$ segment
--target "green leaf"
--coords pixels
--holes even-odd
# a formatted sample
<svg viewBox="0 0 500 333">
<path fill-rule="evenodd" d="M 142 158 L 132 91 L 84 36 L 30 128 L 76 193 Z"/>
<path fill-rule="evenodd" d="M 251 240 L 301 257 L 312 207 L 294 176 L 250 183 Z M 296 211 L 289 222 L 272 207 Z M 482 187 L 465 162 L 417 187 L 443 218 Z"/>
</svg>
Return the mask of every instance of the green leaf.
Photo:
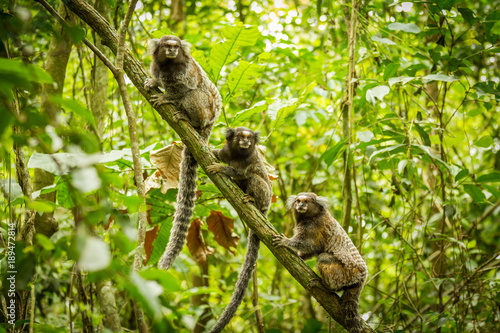
<svg viewBox="0 0 500 333">
<path fill-rule="evenodd" d="M 479 183 L 493 183 L 500 182 L 500 172 L 493 172 L 491 173 L 479 176 L 476 181 Z"/>
<path fill-rule="evenodd" d="M 52 202 L 44 200 L 37 200 L 35 201 L 27 202 L 27 204 L 28 208 L 41 213 L 50 213 L 54 211 L 55 207 L 55 206 Z"/>
<path fill-rule="evenodd" d="M 430 74 L 432 75 L 428 75 L 422 78 L 423 80 L 436 81 L 452 82 L 460 80 L 458 78 L 441 74 Z"/>
<path fill-rule="evenodd" d="M 424 142 L 425 145 L 430 147 L 431 145 L 431 141 L 429 136 L 427 132 L 418 124 L 414 123 L 414 127 L 417 131 L 421 137 Z"/>
<path fill-rule="evenodd" d="M 485 31 L 487 39 L 489 42 L 494 43 L 496 42 L 498 38 L 498 34 L 496 28 L 494 28 L 497 22 L 500 21 L 500 11 L 496 10 L 494 10 L 486 17 L 485 22 Z"/>
<path fill-rule="evenodd" d="M 89 123 L 93 126 L 95 126 L 95 120 L 92 113 L 85 107 L 81 104 L 75 100 L 69 99 L 61 99 L 60 101 L 60 105 L 68 111 L 70 111 L 79 116 L 85 121 Z"/>
<path fill-rule="evenodd" d="M 284 124 L 286 117 L 296 111 L 296 110 L 317 84 L 316 82 L 313 82 L 307 86 L 301 94 L 299 98 L 291 98 L 287 100 L 276 99 L 273 103 L 269 105 L 268 110 L 268 115 L 272 122 L 271 127 L 272 129 L 279 128 Z"/>
<path fill-rule="evenodd" d="M 473 25 L 477 20 L 477 18 L 475 16 L 475 14 L 471 9 L 467 8 L 458 8 L 458 10 L 462 16 L 465 21 L 470 25 Z"/>
<path fill-rule="evenodd" d="M 241 24 L 234 26 L 228 26 L 221 32 L 226 39 L 223 43 L 216 44 L 212 49 L 209 62 L 216 82 L 220 79 L 220 72 L 223 66 L 237 59 L 238 57 L 237 52 L 239 47 L 252 46 L 255 44 L 260 34 L 258 28 L 255 26 L 245 26 Z"/>
<path fill-rule="evenodd" d="M 139 300 L 143 307 L 151 317 L 155 321 L 160 321 L 163 315 L 161 310 L 161 306 L 158 297 L 163 293 L 163 289 L 156 281 L 152 281 L 144 280 L 136 271 L 131 271 L 129 276 L 131 284 L 128 287 L 128 291 L 131 292 L 134 297 Z"/>
<path fill-rule="evenodd" d="M 19 79 L 24 80 L 31 82 L 44 83 L 52 83 L 53 81 L 52 77 L 44 70 L 36 66 L 19 61 L 9 60 L 11 59 L 0 58 L 0 72 L 2 73 L 2 77 L 6 77 L 8 75 L 13 75 Z"/>
<path fill-rule="evenodd" d="M 390 39 L 386 38 L 381 38 L 376 36 L 372 36 L 371 39 L 372 40 L 376 42 L 382 43 L 388 45 L 398 45 L 395 42 Z"/>
<path fill-rule="evenodd" d="M 303 329 L 302 329 L 301 333 L 315 333 L 320 332 L 322 326 L 322 322 L 321 322 L 314 318 L 309 318 L 304 325 Z"/>
<path fill-rule="evenodd" d="M 263 70 L 263 66 L 255 63 L 250 63 L 246 61 L 240 61 L 239 65 L 234 69 L 229 74 L 227 83 L 228 85 L 230 95 L 234 95 L 237 90 L 246 90 L 252 87 L 255 83 L 257 79 L 261 74 Z"/>
<path fill-rule="evenodd" d="M 235 114 L 231 123 L 233 127 L 237 125 L 241 124 L 255 115 L 264 111 L 267 110 L 268 106 L 266 102 L 267 101 L 261 101 L 257 103 L 252 107 L 248 109 L 243 110 Z"/>
<path fill-rule="evenodd" d="M 390 63 L 385 67 L 383 79 L 386 81 L 390 78 L 397 74 L 398 68 L 399 68 L 399 64 L 395 63 Z"/>
<path fill-rule="evenodd" d="M 463 186 L 465 191 L 472 199 L 475 203 L 479 203 L 483 202 L 487 199 L 486 198 L 484 194 L 480 188 L 475 185 L 471 184 L 464 184 Z"/>
<path fill-rule="evenodd" d="M 420 32 L 420 30 L 417 25 L 416 25 L 412 23 L 407 24 L 403 23 L 396 22 L 388 25 L 388 29 L 395 31 L 402 31 L 416 34 Z"/>
<path fill-rule="evenodd" d="M 398 83 L 402 83 L 402 85 L 404 85 L 409 82 L 417 78 L 413 77 L 402 76 L 400 77 L 390 78 L 388 81 L 388 82 L 391 88 L 394 84 Z"/>
<path fill-rule="evenodd" d="M 376 157 L 380 155 L 384 155 L 380 158 L 384 159 L 391 156 L 408 150 L 408 145 L 404 144 L 396 144 L 398 145 L 394 145 L 386 147 L 375 152 L 370 156 L 369 163 L 370 163 L 370 165 L 375 158 Z"/>
<path fill-rule="evenodd" d="M 455 182 L 457 182 L 463 179 L 469 175 L 469 170 L 466 168 L 464 168 L 457 173 L 455 177 Z"/>
<path fill-rule="evenodd" d="M 147 280 L 157 280 L 164 289 L 164 291 L 168 292 L 172 292 L 181 291 L 181 288 L 178 279 L 168 272 L 164 270 L 155 268 L 150 268 L 139 272 L 140 276 Z"/>
<path fill-rule="evenodd" d="M 323 159 L 328 166 L 329 166 L 334 162 L 336 161 L 338 156 L 347 148 L 347 143 L 348 139 L 346 138 L 338 142 L 332 147 L 327 150 L 320 156 L 319 161 L 320 163 Z"/>
<path fill-rule="evenodd" d="M 172 225 L 172 216 L 166 219 L 162 224 L 159 230 L 156 238 L 153 243 L 153 248 L 148 263 L 153 265 L 157 263 L 160 258 L 163 254 L 167 244 L 170 236 L 170 232 Z"/>
<path fill-rule="evenodd" d="M 475 141 L 474 144 L 475 145 L 482 148 L 487 148 L 491 146 L 493 142 L 493 140 L 490 135 L 486 135 Z"/>
<path fill-rule="evenodd" d="M 42 234 L 38 233 L 35 235 L 37 240 L 38 245 L 42 246 L 45 250 L 50 251 L 51 251 L 56 248 L 55 247 L 55 246 L 51 240 L 46 236 Z"/>
<path fill-rule="evenodd" d="M 75 204 L 72 198 L 71 194 L 71 190 L 69 186 L 69 181 L 68 176 L 65 176 L 60 178 L 57 184 L 57 194 L 56 192 L 57 203 L 62 207 L 68 209 L 75 207 Z"/>
<path fill-rule="evenodd" d="M 385 96 L 390 92 L 390 88 L 389 87 L 385 85 L 381 85 L 367 90 L 366 95 L 366 99 L 373 104 L 376 104 L 376 99 L 381 100 L 379 101 L 383 102 L 384 95 Z"/>
</svg>

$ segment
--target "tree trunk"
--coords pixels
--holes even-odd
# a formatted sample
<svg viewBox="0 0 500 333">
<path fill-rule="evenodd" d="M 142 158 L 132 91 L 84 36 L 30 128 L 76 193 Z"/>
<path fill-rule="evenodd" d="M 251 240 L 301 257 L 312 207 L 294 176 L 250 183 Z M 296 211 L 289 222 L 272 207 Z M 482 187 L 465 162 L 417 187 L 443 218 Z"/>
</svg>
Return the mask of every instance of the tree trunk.
<svg viewBox="0 0 500 333">
<path fill-rule="evenodd" d="M 52 77 L 54 84 L 43 84 L 41 95 L 41 112 L 46 114 L 52 126 L 58 126 L 59 107 L 50 100 L 53 97 L 60 97 L 62 94 L 66 72 L 67 65 L 72 46 L 72 42 L 68 34 L 65 33 L 60 23 L 56 22 L 54 27 L 55 33 L 50 42 L 45 69 Z M 53 213 L 44 213 L 41 215 L 37 214 L 35 218 L 35 227 L 37 232 L 49 237 L 58 230 L 58 226 L 57 222 L 53 217 Z M 53 174 L 40 169 L 35 169 L 33 183 L 34 187 L 33 190 L 36 191 L 46 186 L 53 185 L 55 178 Z M 62 1 L 59 3 L 58 14 L 68 21 L 74 21 L 74 15 L 66 7 Z M 39 197 L 44 200 L 55 202 L 56 198 L 56 191 L 50 193 L 42 194 Z"/>
</svg>

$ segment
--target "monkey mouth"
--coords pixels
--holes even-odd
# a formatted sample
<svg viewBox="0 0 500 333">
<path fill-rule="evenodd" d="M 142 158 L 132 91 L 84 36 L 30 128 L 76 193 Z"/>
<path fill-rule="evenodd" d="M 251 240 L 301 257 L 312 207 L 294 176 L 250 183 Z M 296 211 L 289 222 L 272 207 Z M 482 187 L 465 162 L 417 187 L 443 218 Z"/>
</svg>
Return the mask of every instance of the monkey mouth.
<svg viewBox="0 0 500 333">
<path fill-rule="evenodd" d="M 247 149 L 249 148 L 251 144 L 249 143 L 244 142 L 246 143 L 240 143 L 240 148 L 243 149 Z"/>
<path fill-rule="evenodd" d="M 307 207 L 297 207 L 296 210 L 298 213 L 303 213 L 307 212 Z"/>
</svg>

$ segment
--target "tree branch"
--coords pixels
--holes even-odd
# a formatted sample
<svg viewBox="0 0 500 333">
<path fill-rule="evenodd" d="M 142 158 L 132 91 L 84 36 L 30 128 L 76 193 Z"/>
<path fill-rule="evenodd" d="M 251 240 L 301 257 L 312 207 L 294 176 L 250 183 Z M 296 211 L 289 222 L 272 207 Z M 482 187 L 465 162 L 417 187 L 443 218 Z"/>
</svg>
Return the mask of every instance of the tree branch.
<svg viewBox="0 0 500 333">
<path fill-rule="evenodd" d="M 320 288 L 309 286 L 309 282 L 319 278 L 303 260 L 286 248 L 274 248 L 271 243 L 272 238 L 277 232 L 273 225 L 254 206 L 243 201 L 243 193 L 239 187 L 227 177 L 218 174 L 214 175 L 207 173 L 213 182 L 245 222 L 300 284 L 309 291 L 327 312 L 340 324 L 345 327 L 345 315 L 338 296 Z M 199 134 L 185 121 L 175 122 L 173 116 L 175 110 L 173 106 L 164 104 L 155 109 L 161 116 L 177 133 L 204 170 L 210 165 L 217 162 L 207 145 L 203 141 Z M 116 32 L 106 20 L 91 6 L 83 0 L 67 0 L 66 5 L 83 20 L 102 38 L 102 42 L 106 45 L 116 54 L 118 41 L 118 36 Z M 130 79 L 142 95 L 149 101 L 152 95 L 159 92 L 147 92 L 144 88 L 144 81 L 148 77 L 141 62 L 133 57 L 129 51 L 125 49 L 124 56 L 124 69 Z M 374 332 L 363 320 L 364 332 Z"/>
</svg>

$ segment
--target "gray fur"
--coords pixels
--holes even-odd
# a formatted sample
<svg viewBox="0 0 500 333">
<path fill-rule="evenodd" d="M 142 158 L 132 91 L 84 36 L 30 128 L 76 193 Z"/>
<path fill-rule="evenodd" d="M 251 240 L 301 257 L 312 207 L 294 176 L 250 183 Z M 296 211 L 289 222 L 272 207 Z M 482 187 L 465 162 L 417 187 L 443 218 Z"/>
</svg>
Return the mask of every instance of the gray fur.
<svg viewBox="0 0 500 333">
<path fill-rule="evenodd" d="M 286 202 L 286 209 L 287 211 L 292 209 L 297 196 L 296 195 L 293 195 L 289 196 Z"/>
<path fill-rule="evenodd" d="M 213 164 L 206 169 L 211 173 L 222 173 L 232 178 L 245 193 L 244 201 L 253 202 L 260 211 L 266 216 L 270 207 L 272 195 L 272 189 L 263 160 L 256 148 L 258 140 L 258 134 L 247 128 L 241 127 L 234 129 L 229 128 L 226 132 L 226 143 L 222 149 L 212 151 L 220 161 L 227 163 L 227 166 L 219 163 Z M 244 296 L 246 290 L 252 273 L 256 266 L 260 244 L 259 238 L 249 229 L 247 252 L 233 293 L 230 301 L 216 323 L 208 333 L 219 333 L 226 326 L 233 317 Z"/>
<path fill-rule="evenodd" d="M 313 193 L 300 193 L 296 196 L 291 196 L 287 201 L 287 206 L 292 206 L 296 222 L 293 238 L 288 238 L 283 235 L 275 235 L 272 242 L 275 247 L 286 247 L 296 252 L 301 258 L 308 259 L 317 256 L 317 271 L 321 276 L 324 285 L 333 291 L 344 290 L 341 300 L 347 315 L 347 323 L 350 332 L 360 332 L 362 326 L 358 311 L 359 297 L 367 276 L 367 265 L 345 231 L 337 221 L 328 211 L 328 200 Z"/>
<path fill-rule="evenodd" d="M 188 121 L 207 142 L 214 124 L 220 114 L 222 106 L 221 97 L 216 87 L 208 78 L 203 70 L 190 54 L 190 44 L 174 36 L 164 36 L 159 39 L 153 39 L 148 42 L 148 53 L 152 56 L 151 71 L 152 78 L 146 79 L 144 88 L 148 91 L 160 87 L 164 89 L 164 93 L 151 96 L 152 104 L 156 107 L 165 103 L 173 104 L 178 111 L 173 115 L 175 121 Z M 168 270 L 183 248 L 194 207 L 198 164 L 186 147 L 183 152 L 183 158 L 180 168 L 180 178 L 176 209 L 173 220 L 173 224 L 168 244 L 158 264 L 160 268 Z M 169 53 L 170 58 L 165 55 Z M 171 46 L 176 47 L 175 51 Z"/>
</svg>

